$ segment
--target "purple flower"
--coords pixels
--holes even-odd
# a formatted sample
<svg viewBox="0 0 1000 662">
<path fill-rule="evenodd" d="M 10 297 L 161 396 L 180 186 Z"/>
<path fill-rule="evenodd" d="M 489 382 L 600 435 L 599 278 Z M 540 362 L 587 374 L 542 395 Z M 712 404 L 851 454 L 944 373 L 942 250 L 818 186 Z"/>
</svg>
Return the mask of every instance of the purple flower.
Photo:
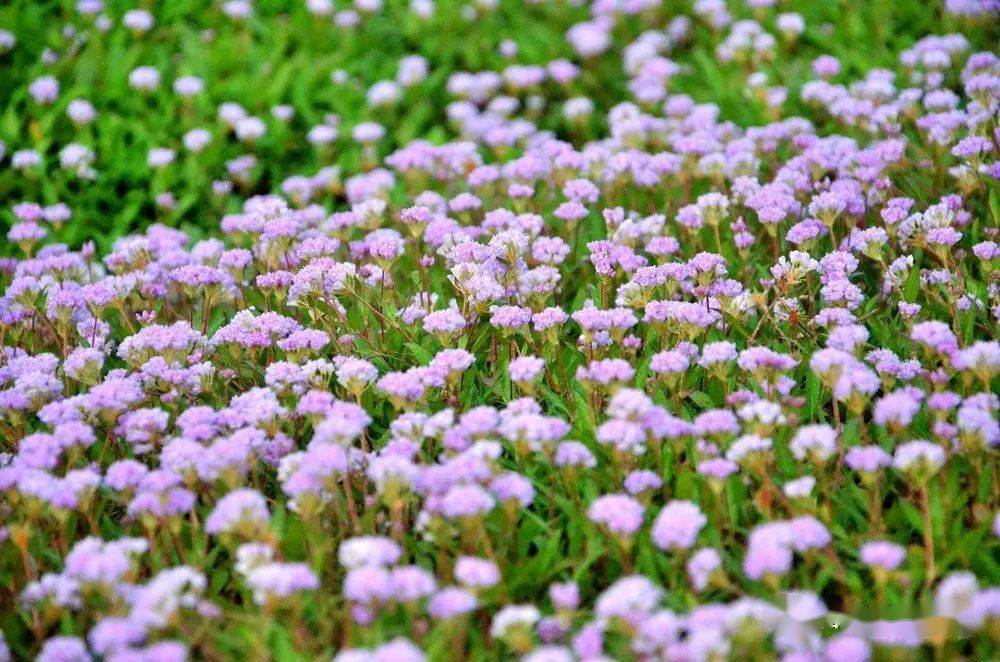
<svg viewBox="0 0 1000 662">
<path fill-rule="evenodd" d="M 867 446 L 854 447 L 848 450 L 844 459 L 846 465 L 856 471 L 872 474 L 889 465 L 893 462 L 891 456 L 878 446 L 871 445 Z"/>
<path fill-rule="evenodd" d="M 92 659 L 83 641 L 77 637 L 65 636 L 54 636 L 45 641 L 36 659 L 42 662 L 88 662 Z"/>
<path fill-rule="evenodd" d="M 492 587 L 500 581 L 500 573 L 495 563 L 484 559 L 468 556 L 462 556 L 457 559 L 454 572 L 457 581 L 467 587 L 476 589 Z"/>
<path fill-rule="evenodd" d="M 586 446 L 579 442 L 573 441 L 567 441 L 559 444 L 556 449 L 555 460 L 556 465 L 562 467 L 573 467 L 577 466 L 589 468 L 596 466 L 596 460 L 591 452 Z"/>
<path fill-rule="evenodd" d="M 624 488 L 629 495 L 636 496 L 652 490 L 658 490 L 662 485 L 662 479 L 653 471 L 640 471 L 632 471 L 625 479 L 624 484 Z"/>
<path fill-rule="evenodd" d="M 253 531 L 268 526 L 270 515 L 264 497 L 257 491 L 249 489 L 239 489 L 226 494 L 217 504 L 204 523 L 206 532 L 215 535 L 233 533 L 239 531 Z"/>
<path fill-rule="evenodd" d="M 611 533 L 622 536 L 633 536 L 643 524 L 645 507 L 633 498 L 622 494 L 613 494 L 600 497 L 591 503 L 587 511 L 588 517 L 591 521 L 601 526 Z"/>
<path fill-rule="evenodd" d="M 419 566 L 402 566 L 391 569 L 390 580 L 395 601 L 406 603 L 411 603 L 431 595 L 436 589 L 436 582 L 432 574 Z"/>
<path fill-rule="evenodd" d="M 532 313 L 530 309 L 516 306 L 505 305 L 494 307 L 491 312 L 490 324 L 495 327 L 505 330 L 514 330 L 528 325 L 532 319 Z"/>
<path fill-rule="evenodd" d="M 576 374 L 576 379 L 584 383 L 590 383 L 602 385 L 608 385 L 614 382 L 629 382 L 633 377 L 636 371 L 627 361 L 620 359 L 605 359 L 592 362 L 586 366 L 579 367 Z"/>
<path fill-rule="evenodd" d="M 803 426 L 798 429 L 790 442 L 789 447 L 796 459 L 801 460 L 807 459 L 818 464 L 823 464 L 833 456 L 838 446 L 836 431 L 828 425 L 818 424 Z"/>
<path fill-rule="evenodd" d="M 825 658 L 831 662 L 868 662 L 871 658 L 871 645 L 862 638 L 847 634 L 843 634 L 832 638 L 826 642 L 824 652 Z"/>
<path fill-rule="evenodd" d="M 520 383 L 529 383 L 536 379 L 545 367 L 545 363 L 543 359 L 533 356 L 524 356 L 511 360 L 508 366 L 508 370 L 511 380 Z"/>
<path fill-rule="evenodd" d="M 28 92 L 36 103 L 47 105 L 53 104 L 58 97 L 60 90 L 59 82 L 51 76 L 43 76 L 32 81 L 28 88 Z"/>
<path fill-rule="evenodd" d="M 712 548 L 702 548 L 693 554 L 688 561 L 686 565 L 686 570 L 690 581 L 694 590 L 699 592 L 703 591 L 708 587 L 710 578 L 722 565 L 722 559 L 718 551 Z"/>
<path fill-rule="evenodd" d="M 653 542 L 662 550 L 682 550 L 689 549 L 694 546 L 699 532 L 708 521 L 697 505 L 689 501 L 675 500 L 666 504 L 656 517 L 651 530 Z"/>
<path fill-rule="evenodd" d="M 878 540 L 866 543 L 861 547 L 859 554 L 861 560 L 867 565 L 882 568 L 886 570 L 894 570 L 905 560 L 906 552 L 904 548 L 891 542 Z"/>
<path fill-rule="evenodd" d="M 428 602 L 427 608 L 432 617 L 441 620 L 445 620 L 462 616 L 476 609 L 477 601 L 473 594 L 463 589 L 456 587 L 445 587 L 432 596 Z"/>
<path fill-rule="evenodd" d="M 946 460 L 945 452 L 939 445 L 923 440 L 916 440 L 901 445 L 896 448 L 893 459 L 893 466 L 898 470 L 917 480 L 928 478 L 936 473 L 942 467 Z"/>
<path fill-rule="evenodd" d="M 457 485 L 449 489 L 441 498 L 441 512 L 446 518 L 453 519 L 482 516 L 492 510 L 496 503 L 494 497 L 477 485 Z"/>
<path fill-rule="evenodd" d="M 758 580 L 768 575 L 774 575 L 778 576 L 786 574 L 790 569 L 792 562 L 792 553 L 787 547 L 780 545 L 761 545 L 750 547 L 745 557 L 743 567 L 744 571 L 749 578 Z"/>
<path fill-rule="evenodd" d="M 549 595 L 553 604 L 557 609 L 564 610 L 575 610 L 579 605 L 580 600 L 578 584 L 571 582 L 557 584 L 552 584 L 549 589 Z"/>
<path fill-rule="evenodd" d="M 316 590 L 320 586 L 319 579 L 305 563 L 291 563 L 269 562 L 254 568 L 248 572 L 245 578 L 247 585 L 253 593 L 255 603 L 262 605 L 274 600 L 280 600 L 290 597 L 299 592 Z"/>
</svg>

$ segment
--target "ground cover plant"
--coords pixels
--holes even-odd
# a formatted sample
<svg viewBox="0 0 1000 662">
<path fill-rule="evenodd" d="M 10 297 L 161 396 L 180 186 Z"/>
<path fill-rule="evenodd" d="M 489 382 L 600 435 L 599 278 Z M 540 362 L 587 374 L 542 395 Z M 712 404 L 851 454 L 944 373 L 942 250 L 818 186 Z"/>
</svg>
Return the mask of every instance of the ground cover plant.
<svg viewBox="0 0 1000 662">
<path fill-rule="evenodd" d="M 7 238 L 0 253 L 0 659 L 80 660 L 295 659 L 391 662 L 430 659 L 823 661 L 997 659 L 1000 641 L 1000 8 L 994 0 L 815 3 L 797 0 L 526 2 L 483 0 L 107 3 L 14 1 L 0 8 L 0 192 Z"/>
</svg>

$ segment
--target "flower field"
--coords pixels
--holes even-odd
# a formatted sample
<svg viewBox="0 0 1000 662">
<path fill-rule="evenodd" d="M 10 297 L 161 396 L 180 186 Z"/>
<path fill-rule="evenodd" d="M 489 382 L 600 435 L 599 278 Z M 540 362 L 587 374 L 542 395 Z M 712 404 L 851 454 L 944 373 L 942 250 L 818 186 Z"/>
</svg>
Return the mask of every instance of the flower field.
<svg viewBox="0 0 1000 662">
<path fill-rule="evenodd" d="M 0 7 L 0 436 L 0 662 L 239 660 L 394 662 L 429 660 L 843 662 L 1000 659 L 1000 3 L 996 0 L 353 0 L 176 0 L 169 2 L 11 0 Z"/>
</svg>

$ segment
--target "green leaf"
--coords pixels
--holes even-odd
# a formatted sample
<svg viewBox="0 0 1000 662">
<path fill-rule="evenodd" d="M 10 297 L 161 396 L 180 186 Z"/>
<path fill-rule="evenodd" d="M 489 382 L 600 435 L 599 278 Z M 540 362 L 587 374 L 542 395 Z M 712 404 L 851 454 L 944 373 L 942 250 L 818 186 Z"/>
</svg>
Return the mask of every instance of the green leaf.
<svg viewBox="0 0 1000 662">
<path fill-rule="evenodd" d="M 903 288 L 904 297 L 907 302 L 915 302 L 920 291 L 920 267 L 922 255 L 922 251 L 918 249 L 915 254 L 914 259 L 914 264 L 909 273 Z"/>
<path fill-rule="evenodd" d="M 404 344 L 419 364 L 424 365 L 429 364 L 432 358 L 432 354 L 424 347 L 415 343 L 407 342 Z"/>
<path fill-rule="evenodd" d="M 702 409 L 705 410 L 714 408 L 715 406 L 711 397 L 707 394 L 701 391 L 694 391 L 688 395 L 688 398 Z"/>
<path fill-rule="evenodd" d="M 272 654 L 277 662 L 290 662 L 297 661 L 302 659 L 301 655 L 296 651 L 290 634 L 284 626 L 272 621 L 268 639 Z"/>
</svg>

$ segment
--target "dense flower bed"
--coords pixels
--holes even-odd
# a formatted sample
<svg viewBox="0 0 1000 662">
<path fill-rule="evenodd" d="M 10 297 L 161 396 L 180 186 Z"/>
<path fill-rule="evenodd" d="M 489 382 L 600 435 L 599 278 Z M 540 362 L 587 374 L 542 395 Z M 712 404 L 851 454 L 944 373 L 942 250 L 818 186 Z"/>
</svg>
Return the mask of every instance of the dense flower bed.
<svg viewBox="0 0 1000 662">
<path fill-rule="evenodd" d="M 762 59 L 793 53 L 803 17 L 751 1 L 756 20 L 734 17 L 722 1 L 699 0 L 691 13 L 666 18 L 653 2 L 597 3 L 564 34 L 577 59 L 450 76 L 455 141 L 410 140 L 382 158 L 383 125 L 364 121 L 352 127 L 359 159 L 312 173 L 285 172 L 276 194 L 252 195 L 200 240 L 161 223 L 110 241 L 106 252 L 56 242 L 65 223 L 85 224 L 70 203 L 16 202 L 0 297 L 0 561 L 3 658 L 153 660 L 334 656 L 339 662 L 474 658 L 708 660 L 995 659 L 1000 653 L 1000 342 L 1000 129 L 1000 56 L 974 51 L 961 33 L 924 37 L 899 54 L 898 72 L 876 68 L 855 79 L 829 54 L 810 61 L 810 79 L 797 93 L 809 118 L 784 112 L 788 92 L 753 73 Z M 740 64 L 773 120 L 746 128 L 669 86 L 695 27 L 710 29 L 716 59 Z M 632 98 L 601 114 L 591 99 L 571 96 L 559 107 L 569 131 L 542 131 L 532 109 L 612 54 L 618 24 L 637 21 L 648 29 L 620 51 Z M 945 7 L 978 35 L 995 33 L 995 3 L 949 0 Z M 398 81 L 371 86 L 367 100 L 377 106 L 428 74 L 426 59 L 403 63 Z M 268 129 L 236 104 L 217 109 L 233 137 L 252 145 Z M 95 176 L 90 147 L 62 145 L 60 166 L 82 180 Z M 240 191 L 256 158 L 250 152 L 214 185 L 218 196 Z M 56 78 L 37 78 L 28 92 L 41 105 L 60 98 Z M 161 85 L 157 69 L 139 66 L 128 78 L 139 91 Z M 198 153 L 213 137 L 194 128 L 183 136 L 183 149 Z M 170 169 L 177 151 L 164 147 L 148 152 L 150 167 Z M 328 122 L 308 131 L 315 145 L 336 140 L 338 129 Z M 97 111 L 82 99 L 66 109 L 81 127 Z M 199 80 L 179 78 L 172 87 L 181 97 L 200 93 Z M 13 154 L 14 167 L 29 171 L 37 161 L 24 149 Z M 140 11 L 125 18 L 140 33 L 153 18 Z M 250 4 L 228 2 L 236 16 Z"/>
</svg>

